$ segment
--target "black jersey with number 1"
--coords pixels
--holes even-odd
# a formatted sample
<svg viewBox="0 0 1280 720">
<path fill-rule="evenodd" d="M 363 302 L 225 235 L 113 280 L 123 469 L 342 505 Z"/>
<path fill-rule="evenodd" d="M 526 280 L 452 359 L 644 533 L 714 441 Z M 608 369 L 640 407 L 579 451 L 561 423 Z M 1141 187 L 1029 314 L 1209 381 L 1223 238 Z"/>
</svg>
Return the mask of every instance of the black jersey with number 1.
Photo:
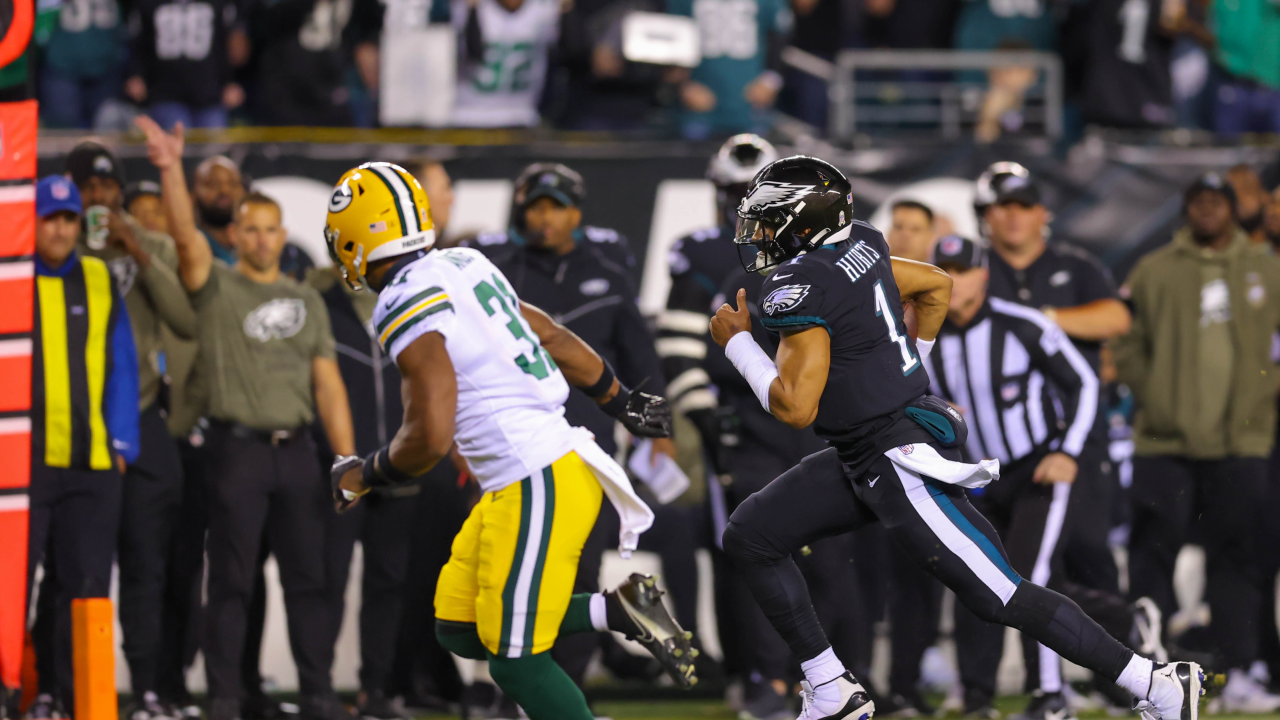
<svg viewBox="0 0 1280 720">
<path fill-rule="evenodd" d="M 839 450 L 842 460 L 855 467 L 869 461 L 884 450 L 906 443 L 931 441 L 930 435 L 903 414 L 904 406 L 928 392 L 929 376 L 903 323 L 900 293 L 893 275 L 889 250 L 881 233 L 869 225 L 854 220 L 848 238 L 783 263 L 767 278 L 761 291 L 761 323 L 774 334 L 818 327 L 829 332 L 831 343 L 828 380 L 819 404 L 814 430 Z"/>
</svg>

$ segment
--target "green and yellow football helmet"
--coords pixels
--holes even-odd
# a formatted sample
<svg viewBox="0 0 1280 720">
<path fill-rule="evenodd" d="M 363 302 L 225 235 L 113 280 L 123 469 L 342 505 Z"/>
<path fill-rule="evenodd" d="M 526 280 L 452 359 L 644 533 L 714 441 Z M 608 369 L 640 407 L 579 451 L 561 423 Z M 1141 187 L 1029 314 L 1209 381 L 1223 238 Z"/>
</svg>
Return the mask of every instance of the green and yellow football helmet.
<svg viewBox="0 0 1280 720">
<path fill-rule="evenodd" d="M 345 173 L 336 184 L 330 199 L 325 230 L 325 238 L 331 258 L 340 268 L 345 281 L 354 289 L 368 287 L 365 275 L 369 265 L 377 261 L 431 248 L 436 240 L 427 196 L 418 180 L 401 167 L 387 162 L 373 162 L 363 164 Z"/>
</svg>

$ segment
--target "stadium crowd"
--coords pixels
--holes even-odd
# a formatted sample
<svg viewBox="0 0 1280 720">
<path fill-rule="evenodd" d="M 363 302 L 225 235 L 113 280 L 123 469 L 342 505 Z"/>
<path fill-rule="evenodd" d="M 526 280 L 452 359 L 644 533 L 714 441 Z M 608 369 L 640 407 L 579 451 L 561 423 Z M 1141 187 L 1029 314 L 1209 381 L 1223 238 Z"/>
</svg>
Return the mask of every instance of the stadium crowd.
<svg viewBox="0 0 1280 720">
<path fill-rule="evenodd" d="M 673 0 L 667 3 L 650 0 L 386 0 L 201 0 L 173 3 L 156 0 L 67 0 L 40 4 L 34 44 L 22 58 L 0 71 L 0 91 L 18 97 L 39 97 L 43 124 L 52 128 L 130 129 L 133 114 L 146 113 L 166 128 L 181 120 L 188 128 L 241 125 L 376 126 L 380 93 L 413 94 L 428 91 L 414 82 L 383 85 L 381 49 L 388 32 L 433 25 L 452 29 L 458 51 L 451 127 L 548 126 L 572 130 L 651 131 L 698 138 L 769 129 L 776 109 L 821 129 L 827 124 L 827 82 L 782 61 L 786 45 L 828 61 L 843 49 L 1036 50 L 1059 53 L 1065 62 L 1069 121 L 1127 128 L 1190 127 L 1228 134 L 1280 131 L 1280 13 L 1269 0 Z M 693 68 L 681 68 L 629 61 L 623 53 L 623 20 L 636 10 L 692 16 L 700 33 L 701 61 Z M 979 136 L 989 139 L 1016 126 L 1022 95 L 1037 82 L 1036 73 L 1007 68 L 991 72 Z M 946 72 L 912 71 L 903 80 L 945 80 Z"/>
<path fill-rule="evenodd" d="M 28 718 L 60 718 L 74 708 L 69 615 L 75 597 L 105 597 L 119 565 L 119 617 L 132 686 L 129 720 L 277 720 L 288 710 L 311 720 L 346 720 L 354 715 L 334 692 L 331 676 L 355 542 L 363 544 L 358 716 L 390 720 L 417 708 L 461 708 L 466 717 L 514 717 L 516 710 L 480 669 L 468 684 L 436 640 L 431 610 L 435 581 L 478 491 L 457 454 L 411 484 L 377 490 L 349 513 L 335 514 L 324 477 L 334 455 L 364 455 L 387 443 L 402 420 L 398 373 L 381 344 L 394 329 L 371 326 L 375 295 L 356 292 L 285 239 L 279 203 L 247 186 L 233 159 L 209 157 L 187 179 L 182 167 L 183 139 L 144 118 L 149 154 L 161 180 L 130 182 L 109 148 L 85 141 L 67 155 L 64 173 L 37 184 L 37 316 L 30 581 L 38 692 L 29 692 Z M 1005 539 L 1015 571 L 1070 597 L 1122 642 L 1155 659 L 1192 658 L 1227 675 L 1217 707 L 1231 713 L 1280 711 L 1280 637 L 1274 624 L 1280 537 L 1265 515 L 1280 502 L 1274 339 L 1280 327 L 1280 188 L 1269 191 L 1249 166 L 1203 175 L 1182 196 L 1184 226 L 1117 283 L 1094 257 L 1047 239 L 1049 218 L 1036 178 L 1016 163 L 996 163 L 975 181 L 980 239 L 952 236 L 923 199 L 898 200 L 885 238 L 896 256 L 938 264 L 956 280 L 951 309 L 930 368 L 934 391 L 963 413 L 970 428 L 967 452 L 1005 463 L 1005 481 L 971 496 Z M 721 661 L 699 657 L 699 675 L 740 688 L 733 701 L 747 719 L 791 718 L 796 665 L 719 548 L 726 519 L 741 502 L 824 443 L 771 417 L 707 335 L 710 314 L 741 287 L 757 307 L 762 278 L 745 272 L 732 246 L 736 208 L 754 174 L 779 153 L 757 135 L 732 137 L 710 161 L 707 176 L 716 187 L 718 224 L 677 240 L 667 259 L 672 284 L 665 311 L 646 319 L 636 307 L 638 264 L 624 236 L 611 229 L 580 224 L 587 191 L 579 174 L 561 164 L 535 163 L 516 179 L 511 228 L 462 240 L 491 258 L 519 294 L 572 329 L 615 367 L 621 380 L 667 396 L 684 420 L 676 439 L 701 446 L 689 468 L 694 487 L 679 501 L 660 483 L 642 490 L 658 517 L 639 547 L 659 554 L 676 617 L 698 638 L 696 548 L 712 552 Z M 877 621 L 889 620 L 892 661 L 888 684 L 875 689 L 881 716 L 932 714 L 920 670 L 938 657 L 943 589 L 874 527 L 812 544 L 797 559 L 813 590 L 815 607 L 841 661 L 866 681 Z M 944 685 L 945 708 L 992 719 L 1003 632 L 957 606 L 953 622 L 959 673 Z M 263 566 L 270 555 L 278 562 L 300 692 L 298 707 L 286 708 L 266 693 L 259 668 L 266 600 Z M 1027 720 L 1060 717 L 1086 701 L 1129 709 L 1110 682 L 1075 690 L 1063 680 L 1056 655 L 1026 643 Z M 553 656 L 579 684 L 595 656 L 614 677 L 655 683 L 662 669 L 603 634 L 560 639 Z M 1188 542 L 1206 550 L 1206 604 L 1181 608 L 1173 590 L 1174 560 Z M 1046 349 L 1064 332 L 1074 350 L 1048 359 L 990 327 L 1011 303 L 1034 318 Z M 578 587 L 592 592 L 620 521 L 606 502 L 579 565 Z M 595 404 L 575 392 L 565 411 L 610 453 L 636 452 Z M 438 233 L 449 225 L 452 191 L 446 166 L 429 160 L 409 168 L 425 187 Z M 209 695 L 203 706 L 187 690 L 187 672 L 202 651 Z M 681 455 L 669 439 L 643 446 L 653 467 Z M 1127 570 L 1118 569 L 1114 549 L 1127 549 Z M 767 329 L 755 324 L 759 344 L 770 348 Z"/>
</svg>

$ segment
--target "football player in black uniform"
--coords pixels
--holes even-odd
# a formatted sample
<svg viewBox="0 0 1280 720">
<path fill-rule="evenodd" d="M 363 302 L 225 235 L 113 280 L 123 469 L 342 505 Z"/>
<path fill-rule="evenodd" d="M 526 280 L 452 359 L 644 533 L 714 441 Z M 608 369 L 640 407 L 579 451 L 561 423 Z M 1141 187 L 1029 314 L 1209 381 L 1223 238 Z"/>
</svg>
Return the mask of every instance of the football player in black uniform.
<svg viewBox="0 0 1280 720">
<path fill-rule="evenodd" d="M 773 271 L 762 288 L 761 323 L 777 335 L 776 365 L 750 335 L 750 317 L 740 291 L 737 309 L 725 303 L 712 321 L 710 331 L 768 411 L 792 427 L 810 425 L 833 447 L 808 457 L 742 504 L 732 516 L 723 541 L 759 604 L 799 660 L 805 675 L 801 720 L 832 718 L 867 720 L 875 710 L 865 690 L 832 653 L 792 554 L 810 542 L 879 520 L 904 550 L 955 592 L 958 599 L 982 619 L 1019 629 L 1068 659 L 1130 690 L 1149 719 L 1197 720 L 1203 673 L 1195 663 L 1157 664 L 1139 656 L 1111 637 L 1067 598 L 1026 581 L 1014 571 L 993 527 L 968 503 L 963 487 L 979 487 L 999 477 L 998 460 L 967 464 L 945 460 L 937 448 L 962 445 L 967 431 L 958 413 L 927 393 L 929 379 L 920 355 L 927 357 L 947 312 L 952 280 L 934 266 L 889 257 L 887 244 L 876 229 L 852 218 L 851 184 L 834 166 L 814 158 L 798 156 L 776 161 L 757 176 L 741 206 L 735 242 L 754 245 L 759 250 L 751 269 Z M 919 339 L 913 342 L 902 319 L 901 302 L 915 305 Z"/>
</svg>

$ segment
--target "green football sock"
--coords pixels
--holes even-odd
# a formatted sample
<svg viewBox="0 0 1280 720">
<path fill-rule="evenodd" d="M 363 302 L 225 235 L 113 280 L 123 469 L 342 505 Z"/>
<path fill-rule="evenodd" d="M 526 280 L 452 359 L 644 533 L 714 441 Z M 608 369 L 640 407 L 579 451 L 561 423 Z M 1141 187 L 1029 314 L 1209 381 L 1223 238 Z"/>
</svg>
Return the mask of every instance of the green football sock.
<svg viewBox="0 0 1280 720">
<path fill-rule="evenodd" d="M 550 651 L 518 658 L 505 658 L 489 654 L 489 670 L 496 684 L 523 709 L 531 720 L 593 720 L 594 716 L 588 707 L 584 696 L 578 687 L 552 658 Z"/>
<path fill-rule="evenodd" d="M 590 612 L 590 600 L 593 593 L 579 593 L 571 596 L 570 602 L 559 631 L 560 636 L 571 634 L 589 632 L 597 632 L 591 621 Z"/>
<path fill-rule="evenodd" d="M 487 651 L 478 636 L 476 625 L 472 623 L 465 623 L 441 620 L 436 620 L 436 636 L 442 647 L 458 656 L 474 660 L 487 660 Z"/>
</svg>

